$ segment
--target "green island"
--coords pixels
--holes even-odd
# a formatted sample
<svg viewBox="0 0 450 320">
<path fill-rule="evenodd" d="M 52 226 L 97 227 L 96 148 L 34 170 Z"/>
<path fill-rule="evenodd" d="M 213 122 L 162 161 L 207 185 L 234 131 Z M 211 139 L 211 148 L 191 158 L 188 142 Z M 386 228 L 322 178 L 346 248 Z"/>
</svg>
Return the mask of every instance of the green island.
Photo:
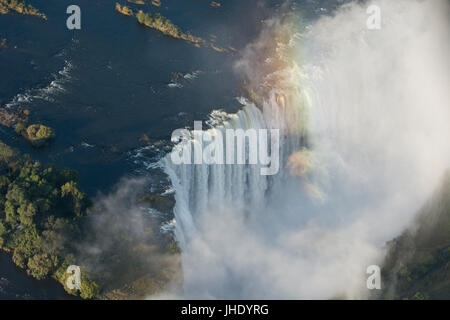
<svg viewBox="0 0 450 320">
<path fill-rule="evenodd" d="M 51 139 L 55 138 L 55 133 L 53 129 L 47 126 L 40 124 L 32 124 L 27 127 L 22 122 L 15 125 L 15 130 L 18 134 L 22 134 L 22 136 L 30 142 L 33 146 L 37 147 L 41 147 L 47 145 Z"/>
<path fill-rule="evenodd" d="M 135 15 L 139 23 L 144 25 L 148 27 L 159 31 L 165 35 L 175 38 L 184 40 L 194 44 L 194 45 L 199 46 L 206 43 L 201 37 L 196 37 L 188 33 L 182 32 L 179 27 L 175 25 L 168 19 L 163 16 L 159 13 L 154 14 L 144 13 L 141 9 Z M 116 2 L 116 11 L 124 15 L 129 16 L 133 16 L 134 14 L 132 9 L 124 5 L 123 6 Z"/>
<path fill-rule="evenodd" d="M 55 131 L 50 127 L 40 124 L 28 124 L 29 121 L 30 111 L 26 109 L 19 108 L 12 110 L 4 107 L 0 107 L 0 124 L 6 127 L 10 128 L 14 128 L 16 133 L 24 138 L 29 142 L 35 147 L 42 147 L 48 145 L 51 140 L 55 137 Z"/>
<path fill-rule="evenodd" d="M 226 48 L 219 47 L 213 44 L 215 41 L 215 36 L 209 45 L 205 40 L 200 37 L 197 37 L 187 32 L 183 32 L 179 27 L 173 24 L 170 20 L 158 13 L 153 14 L 149 13 L 144 13 L 141 9 L 135 14 L 130 7 L 116 3 L 115 7 L 116 11 L 126 16 L 136 16 L 138 23 L 159 31 L 165 35 L 168 36 L 186 41 L 198 48 L 202 46 L 206 46 L 220 53 L 232 53 L 237 50 L 230 46 Z M 162 3 L 153 1 L 152 4 L 159 7 Z M 135 3 L 134 0 L 127 2 Z"/>
<path fill-rule="evenodd" d="M 168 284 L 179 277 L 179 252 L 177 244 L 171 239 L 158 243 L 149 238 L 152 233 L 149 225 L 143 227 L 142 233 L 129 233 L 129 226 L 110 223 L 116 219 L 122 221 L 124 217 L 117 217 L 102 206 L 96 207 L 88 196 L 80 190 L 78 175 L 75 171 L 68 169 L 60 169 L 53 165 L 44 165 L 19 152 L 0 141 L 0 249 L 9 254 L 16 265 L 38 280 L 50 277 L 61 283 L 69 294 L 76 295 L 84 299 L 141 299 L 165 289 Z M 81 290 L 70 290 L 66 284 L 69 275 L 66 269 L 71 265 L 81 266 Z M 142 201 L 159 201 L 159 199 L 145 197 Z M 167 209 L 170 204 L 162 202 L 161 206 Z M 102 247 L 97 251 L 92 249 Z"/>
<path fill-rule="evenodd" d="M 0 13 L 2 14 L 6 14 L 10 12 L 10 11 L 14 11 L 20 14 L 36 16 L 42 19 L 47 20 L 47 19 L 46 15 L 42 13 L 37 9 L 30 5 L 28 5 L 22 0 L 0 0 Z"/>
<path fill-rule="evenodd" d="M 133 16 L 133 12 L 132 9 L 124 5 L 122 6 L 118 3 L 116 3 L 115 9 L 120 13 L 127 16 Z"/>
<path fill-rule="evenodd" d="M 157 7 L 160 7 L 161 5 L 161 1 L 159 0 L 153 0 L 151 1 L 152 5 L 153 5 Z"/>
<path fill-rule="evenodd" d="M 131 3 L 139 5 L 143 5 L 146 3 L 142 0 L 126 0 L 130 3 Z"/>
</svg>

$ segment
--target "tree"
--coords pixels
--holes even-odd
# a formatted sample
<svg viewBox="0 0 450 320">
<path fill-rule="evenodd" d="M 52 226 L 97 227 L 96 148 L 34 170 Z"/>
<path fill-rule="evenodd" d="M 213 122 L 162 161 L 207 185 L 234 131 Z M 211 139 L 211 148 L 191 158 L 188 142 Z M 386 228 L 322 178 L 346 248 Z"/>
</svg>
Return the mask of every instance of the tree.
<svg viewBox="0 0 450 320">
<path fill-rule="evenodd" d="M 4 162 L 8 162 L 9 161 L 17 156 L 18 152 L 0 141 L 0 161 Z"/>
<path fill-rule="evenodd" d="M 83 299 L 91 299 L 98 295 L 99 291 L 99 287 L 97 283 L 93 280 L 89 279 L 85 272 L 82 272 L 80 295 Z"/>
<path fill-rule="evenodd" d="M 139 23 L 143 24 L 145 20 L 145 15 L 142 10 L 139 10 L 137 14 L 136 13 L 136 17 Z"/>
<path fill-rule="evenodd" d="M 27 260 L 25 254 L 24 250 L 23 250 L 20 248 L 16 248 L 14 251 L 13 255 L 13 259 L 12 257 L 14 263 L 21 268 L 25 268 Z"/>
<path fill-rule="evenodd" d="M 28 156 L 20 156 L 14 152 L 0 141 L 0 163 L 2 159 L 6 162 L 1 164 L 9 170 L 0 171 L 0 246 L 13 250 L 13 260 L 16 265 L 27 270 L 29 274 L 37 279 L 42 279 L 50 275 L 56 276 L 59 281 L 63 283 L 64 273 L 67 268 L 67 263 L 74 264 L 73 248 L 67 245 L 69 240 L 81 236 L 80 229 L 82 219 L 86 214 L 86 209 L 91 205 L 90 200 L 78 187 L 78 175 L 75 171 L 67 169 L 62 170 L 54 166 L 46 166 L 36 161 L 32 161 Z M 98 294 L 99 288 L 96 283 L 86 278 L 82 291 L 82 297 L 91 298 Z M 72 294 L 79 293 L 68 291 Z"/>
<path fill-rule="evenodd" d="M 10 184 L 10 180 L 5 176 L 0 176 L 0 194 L 2 194 L 2 195 L 6 193 Z"/>
<path fill-rule="evenodd" d="M 20 186 L 16 184 L 12 184 L 12 185 L 11 189 L 10 187 L 6 195 L 6 199 L 15 205 L 19 205 L 24 202 L 25 202 L 26 198 L 25 196 L 25 192 Z"/>
<path fill-rule="evenodd" d="M 24 132 L 24 137 L 28 139 L 34 146 L 39 147 L 47 143 L 50 139 L 54 138 L 55 134 L 54 130 L 51 128 L 47 126 L 39 124 L 31 124 Z"/>
<path fill-rule="evenodd" d="M 31 226 L 33 222 L 33 218 L 35 215 L 37 210 L 33 204 L 29 202 L 24 202 L 18 207 L 17 212 L 19 215 L 19 219 L 21 224 L 25 226 Z"/>
<path fill-rule="evenodd" d="M 71 198 L 73 207 L 72 208 L 73 212 L 75 212 L 77 216 L 81 216 L 82 211 L 85 198 L 85 195 L 78 189 L 77 185 L 78 184 L 73 181 L 72 181 L 65 183 L 61 188 L 61 194 L 62 198 L 68 197 Z"/>
<path fill-rule="evenodd" d="M 19 121 L 15 126 L 14 128 L 15 132 L 19 135 L 23 134 L 23 133 L 27 127 L 25 122 L 21 121 Z"/>
<path fill-rule="evenodd" d="M 7 201 L 6 200 L 4 209 L 6 217 L 5 220 L 8 223 L 12 226 L 15 226 L 18 221 L 18 218 L 16 214 L 16 209 L 14 205 L 9 201 Z"/>
<path fill-rule="evenodd" d="M 4 244 L 5 240 L 4 236 L 5 237 L 7 233 L 7 230 L 2 221 L 0 219 L 0 246 L 1 248 Z"/>
<path fill-rule="evenodd" d="M 39 280 L 44 279 L 48 275 L 51 270 L 53 266 L 52 260 L 50 258 L 48 254 L 42 253 L 44 254 L 37 254 L 32 257 L 28 260 L 28 272 L 34 277 Z"/>
</svg>

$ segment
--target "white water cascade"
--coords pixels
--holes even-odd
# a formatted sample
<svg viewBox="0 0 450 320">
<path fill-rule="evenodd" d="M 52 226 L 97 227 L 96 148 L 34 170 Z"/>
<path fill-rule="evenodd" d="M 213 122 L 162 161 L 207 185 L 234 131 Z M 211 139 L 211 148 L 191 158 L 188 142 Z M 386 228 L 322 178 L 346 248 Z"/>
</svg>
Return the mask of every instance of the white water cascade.
<svg viewBox="0 0 450 320">
<path fill-rule="evenodd" d="M 260 165 L 174 165 L 169 155 L 161 162 L 175 190 L 176 237 L 182 250 L 184 297 L 192 298 L 277 299 L 319 298 L 324 299 L 336 297 L 358 298 L 367 296 L 366 266 L 381 263 L 383 244 L 397 235 L 405 228 L 432 192 L 450 164 L 448 89 L 448 57 L 442 47 L 448 48 L 448 5 L 447 1 L 379 0 L 385 18 L 381 31 L 368 31 L 365 24 L 367 13 L 364 4 L 352 3 L 331 16 L 321 18 L 300 34 L 278 21 L 268 22 L 268 28 L 244 55 L 241 65 L 258 90 L 257 105 L 249 101 L 237 114 L 212 112 L 210 133 L 232 129 L 280 129 L 280 171 L 274 176 L 260 176 Z M 174 152 L 188 142 L 184 141 L 175 146 Z"/>
<path fill-rule="evenodd" d="M 230 205 L 235 211 L 245 215 L 262 210 L 267 204 L 267 194 L 286 178 L 287 173 L 283 168 L 290 154 L 299 149 L 305 144 L 305 130 L 304 125 L 308 99 L 298 87 L 293 87 L 286 89 L 274 88 L 269 94 L 269 98 L 264 101 L 260 110 L 253 102 L 243 99 L 245 104 L 241 110 L 235 114 L 229 114 L 222 111 L 213 111 L 208 122 L 211 127 L 207 131 L 214 137 L 218 135 L 214 132 L 220 131 L 225 151 L 227 142 L 226 138 L 226 129 L 278 129 L 280 138 L 280 171 L 276 176 L 260 174 L 261 164 L 173 164 L 168 156 L 165 160 L 165 170 L 175 187 L 177 205 L 175 209 L 177 224 L 176 235 L 182 247 L 186 245 L 185 240 L 195 233 L 195 216 L 210 212 L 218 211 L 220 205 Z M 184 144 L 191 141 L 185 141 L 174 148 L 182 148 Z M 245 157 L 248 163 L 248 148 Z M 234 145 L 235 154 L 238 153 Z"/>
</svg>

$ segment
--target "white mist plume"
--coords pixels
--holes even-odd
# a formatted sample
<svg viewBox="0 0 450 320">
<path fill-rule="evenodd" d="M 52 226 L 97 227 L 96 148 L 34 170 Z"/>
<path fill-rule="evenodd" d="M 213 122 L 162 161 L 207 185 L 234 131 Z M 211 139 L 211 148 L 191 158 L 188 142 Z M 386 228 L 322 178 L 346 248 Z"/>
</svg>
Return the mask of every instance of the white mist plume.
<svg viewBox="0 0 450 320">
<path fill-rule="evenodd" d="M 102 284 L 102 294 L 108 298 L 126 297 L 130 299 L 139 299 L 165 291 L 176 292 L 179 282 L 178 276 L 179 270 L 179 257 L 164 248 L 165 242 L 160 234 L 159 225 L 160 221 L 146 212 L 147 204 L 139 200 L 145 193 L 149 180 L 145 178 L 126 178 L 120 180 L 109 194 L 99 194 L 95 199 L 95 204 L 84 227 L 87 235 L 82 242 L 77 244 L 77 250 L 76 261 L 87 270 L 92 278 Z"/>
<path fill-rule="evenodd" d="M 404 229 L 434 189 L 450 164 L 449 87 L 449 7 L 447 1 L 383 0 L 372 2 L 381 8 L 382 20 L 381 30 L 366 30 L 367 4 L 351 3 L 339 9 L 333 16 L 320 18 L 303 33 L 294 35 L 289 43 L 290 49 L 301 48 L 296 66 L 267 75 L 258 70 L 270 70 L 265 59 L 258 66 L 258 51 L 274 40 L 271 31 L 264 31 L 257 43 L 250 46 L 239 65 L 240 70 L 249 71 L 248 77 L 255 89 L 275 78 L 299 82 L 286 87 L 282 80 L 264 99 L 262 110 L 264 121 L 260 126 L 293 125 L 286 122 L 289 117 L 273 119 L 279 107 L 304 112 L 308 144 L 302 146 L 287 139 L 281 146 L 285 154 L 282 172 L 276 178 L 265 180 L 234 169 L 215 167 L 210 170 L 203 167 L 178 168 L 165 164 L 176 190 L 177 237 L 181 242 L 185 298 L 364 298 L 368 294 L 365 271 L 368 265 L 380 264 L 382 260 L 382 245 Z M 269 28 L 284 28 L 281 22 L 268 23 Z M 256 206 L 248 198 L 248 193 L 263 204 Z M 231 191 L 242 187 L 244 191 L 240 198 Z M 299 77 L 282 74 L 293 70 L 299 71 Z M 225 186 L 221 193 L 215 192 L 221 182 Z M 305 156 L 313 157 L 314 167 Z M 304 147 L 311 151 L 301 153 Z"/>
</svg>

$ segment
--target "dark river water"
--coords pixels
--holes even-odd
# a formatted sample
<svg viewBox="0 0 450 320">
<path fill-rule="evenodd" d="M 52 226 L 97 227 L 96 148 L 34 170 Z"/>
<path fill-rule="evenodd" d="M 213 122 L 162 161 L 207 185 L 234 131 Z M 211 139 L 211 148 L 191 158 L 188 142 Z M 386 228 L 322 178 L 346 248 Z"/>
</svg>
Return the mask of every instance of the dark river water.
<svg viewBox="0 0 450 320">
<path fill-rule="evenodd" d="M 67 294 L 59 283 L 52 279 L 38 280 L 28 276 L 25 272 L 14 265 L 10 256 L 2 252 L 0 254 L 0 299 L 75 299 L 75 297 Z"/>
<path fill-rule="evenodd" d="M 8 48 L 0 50 L 0 105 L 18 105 L 31 109 L 32 121 L 44 123 L 56 129 L 57 136 L 53 144 L 48 148 L 36 151 L 17 139 L 11 130 L 1 130 L 0 138 L 29 153 L 35 158 L 60 164 L 79 170 L 83 186 L 90 193 L 102 190 L 115 183 L 119 177 L 130 171 L 126 159 L 126 154 L 144 144 L 138 140 L 145 133 L 154 141 L 168 138 L 174 129 L 191 125 L 194 119 L 203 120 L 212 109 L 223 108 L 233 111 L 241 107 L 235 98 L 241 83 L 233 71 L 232 65 L 237 56 L 223 54 L 207 48 L 199 49 L 183 41 L 170 38 L 138 24 L 134 18 L 122 16 L 114 10 L 115 1 L 100 0 L 86 1 L 47 0 L 30 2 L 48 15 L 48 21 L 44 22 L 38 18 L 13 14 L 0 16 L 0 37 L 7 39 Z M 238 16 L 250 11 L 249 3 L 223 7 L 218 11 L 210 7 L 208 2 L 193 1 L 164 1 L 164 7 L 159 9 L 151 5 L 140 6 L 146 11 L 159 11 L 185 30 L 189 30 L 192 34 L 208 39 L 213 35 L 217 36 L 217 45 L 243 47 L 257 32 L 258 24 L 250 21 L 260 19 L 249 14 L 244 21 Z M 82 30 L 71 31 L 66 28 L 66 7 L 74 2 L 80 6 L 82 15 Z M 169 86 L 173 72 L 182 77 L 177 86 Z M 98 146 L 91 149 L 88 145 Z"/>
<path fill-rule="evenodd" d="M 139 25 L 135 18 L 122 16 L 114 10 L 115 0 L 29 0 L 28 2 L 47 15 L 48 21 L 16 14 L 0 15 L 0 39 L 7 38 L 7 47 L 0 50 L 0 106 L 25 107 L 31 111 L 31 121 L 48 125 L 56 129 L 56 138 L 48 148 L 33 149 L 11 129 L 0 127 L 0 140 L 31 155 L 33 159 L 54 163 L 75 169 L 79 172 L 82 186 L 87 193 L 94 197 L 100 192 L 107 193 L 122 177 L 145 174 L 145 160 L 160 157 L 167 149 L 157 147 L 149 149 L 141 138 L 145 133 L 150 139 L 150 143 L 160 147 L 166 145 L 174 129 L 192 126 L 194 120 L 205 120 L 213 109 L 223 109 L 229 112 L 237 111 L 241 106 L 235 98 L 241 94 L 242 80 L 232 67 L 240 53 L 224 54 L 208 48 L 197 48 L 183 41 L 164 36 L 159 32 Z M 128 4 L 134 9 L 139 7 L 145 11 L 160 12 L 181 28 L 207 40 L 215 36 L 216 46 L 237 48 L 237 52 L 258 35 L 262 22 L 277 10 L 281 1 L 225 0 L 221 8 L 212 8 L 210 1 L 188 0 L 162 0 L 162 6 L 158 8 L 148 3 L 142 6 Z M 0 253 L 0 298 L 68 298 L 59 285 L 52 280 L 35 281 L 13 266 L 8 255 Z M 81 30 L 71 31 L 66 28 L 66 8 L 72 4 L 80 5 L 82 15 Z M 305 1 L 303 7 L 313 17 L 321 8 L 312 1 Z M 155 184 L 163 180 L 163 176 L 155 172 Z M 178 80 L 172 81 L 174 72 L 178 75 Z"/>
</svg>

